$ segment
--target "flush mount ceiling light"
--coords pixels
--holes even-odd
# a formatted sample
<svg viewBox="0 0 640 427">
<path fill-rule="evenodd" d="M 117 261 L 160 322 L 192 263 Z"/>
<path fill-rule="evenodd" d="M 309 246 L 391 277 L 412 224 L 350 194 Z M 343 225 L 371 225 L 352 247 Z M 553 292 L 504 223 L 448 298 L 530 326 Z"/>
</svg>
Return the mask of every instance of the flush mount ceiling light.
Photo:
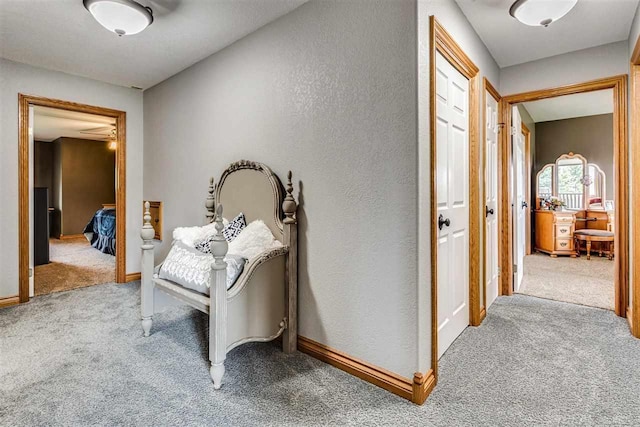
<svg viewBox="0 0 640 427">
<path fill-rule="evenodd" d="M 547 27 L 553 22 L 557 21 L 568 13 L 576 4 L 578 0 L 517 0 L 511 7 L 509 12 L 511 16 L 526 25 L 531 26 L 542 26 Z"/>
<path fill-rule="evenodd" d="M 141 32 L 153 22 L 153 13 L 151 9 L 140 4 L 132 0 L 83 0 L 84 6 L 102 26 L 120 36 L 125 35 L 132 35 Z"/>
</svg>

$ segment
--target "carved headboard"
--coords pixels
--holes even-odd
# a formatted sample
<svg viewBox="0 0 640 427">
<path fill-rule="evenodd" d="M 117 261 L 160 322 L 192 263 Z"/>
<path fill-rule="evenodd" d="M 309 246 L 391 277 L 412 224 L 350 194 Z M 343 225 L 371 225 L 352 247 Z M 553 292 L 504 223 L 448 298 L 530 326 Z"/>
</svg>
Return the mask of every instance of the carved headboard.
<svg viewBox="0 0 640 427">
<path fill-rule="evenodd" d="M 285 216 L 283 210 L 284 193 L 282 184 L 277 176 L 265 164 L 245 160 L 241 160 L 230 165 L 223 173 L 217 185 L 213 186 L 213 177 L 209 190 L 210 196 L 207 200 L 207 205 L 209 222 L 213 222 L 213 207 L 218 204 L 222 204 L 225 217 L 230 220 L 243 211 L 248 225 L 252 221 L 259 219 L 265 223 L 277 239 L 284 243 L 284 232 L 283 221 Z"/>
</svg>

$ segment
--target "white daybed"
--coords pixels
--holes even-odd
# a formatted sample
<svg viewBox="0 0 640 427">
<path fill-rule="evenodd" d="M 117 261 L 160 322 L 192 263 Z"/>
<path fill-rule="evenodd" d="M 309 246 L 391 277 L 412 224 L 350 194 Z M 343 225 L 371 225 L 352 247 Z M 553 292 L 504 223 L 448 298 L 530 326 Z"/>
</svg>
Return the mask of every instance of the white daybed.
<svg viewBox="0 0 640 427">
<path fill-rule="evenodd" d="M 225 370 L 224 363 L 227 353 L 235 347 L 248 342 L 264 342 L 273 340 L 282 335 L 283 352 L 295 352 L 297 343 L 297 237 L 296 202 L 292 194 L 291 172 L 289 172 L 285 198 L 282 184 L 276 175 L 264 164 L 248 161 L 240 161 L 230 165 L 223 173 L 217 186 L 211 178 L 206 205 L 209 223 L 216 221 L 216 236 L 211 246 L 212 266 L 210 285 L 210 296 L 196 292 L 170 281 L 154 277 L 154 231 L 150 222 L 149 203 L 145 203 L 144 225 L 141 232 L 142 241 L 142 269 L 141 302 L 142 324 L 145 336 L 149 336 L 152 323 L 152 316 L 168 306 L 186 304 L 210 315 L 209 344 L 210 374 L 216 389 L 220 389 Z M 265 251 L 253 259 L 248 260 L 243 271 L 233 286 L 227 291 L 225 256 L 228 248 L 227 242 L 222 234 L 222 207 L 231 218 L 242 211 L 248 223 L 258 219 L 263 221 L 283 246 Z"/>
</svg>

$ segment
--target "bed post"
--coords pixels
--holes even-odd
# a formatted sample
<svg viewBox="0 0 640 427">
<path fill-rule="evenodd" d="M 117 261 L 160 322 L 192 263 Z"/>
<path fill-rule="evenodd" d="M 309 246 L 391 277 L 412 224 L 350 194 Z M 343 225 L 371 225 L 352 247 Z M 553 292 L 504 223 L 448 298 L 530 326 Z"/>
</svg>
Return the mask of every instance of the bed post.
<svg viewBox="0 0 640 427">
<path fill-rule="evenodd" d="M 206 216 L 208 220 L 208 223 L 212 223 L 214 221 L 215 217 L 214 211 L 215 209 L 214 190 L 215 192 L 214 180 L 213 176 L 210 179 L 210 184 L 208 190 L 208 195 L 206 200 L 205 205 L 207 209 L 207 213 Z"/>
<path fill-rule="evenodd" d="M 296 216 L 297 204 L 292 194 L 293 190 L 292 181 L 292 172 L 288 171 L 287 193 L 282 206 L 285 216 L 283 223 L 284 227 L 284 242 L 289 248 L 286 260 L 286 272 L 285 295 L 287 326 L 283 334 L 283 352 L 290 353 L 297 351 L 297 290 L 298 286 L 297 265 L 297 220 Z"/>
<path fill-rule="evenodd" d="M 227 292 L 226 269 L 227 265 L 224 259 L 228 249 L 228 245 L 226 240 L 222 233 L 223 228 L 222 215 L 223 210 L 222 205 L 218 204 L 215 217 L 215 223 L 216 233 L 213 241 L 211 245 L 211 252 L 214 258 L 211 269 L 210 284 L 210 306 L 209 315 L 210 319 L 209 332 L 209 356 L 211 363 L 210 374 L 214 384 L 214 389 L 219 389 L 222 384 L 222 379 L 225 372 L 224 362 L 226 358 L 227 346 L 226 340 L 227 330 Z"/>
<path fill-rule="evenodd" d="M 141 314 L 144 336 L 149 336 L 152 324 L 152 318 L 154 311 L 154 287 L 152 279 L 154 266 L 154 246 L 152 241 L 155 235 L 154 227 L 151 225 L 150 204 L 147 200 L 144 205 L 145 210 L 143 219 L 144 223 L 140 234 L 143 241 L 142 249 L 141 274 Z"/>
</svg>

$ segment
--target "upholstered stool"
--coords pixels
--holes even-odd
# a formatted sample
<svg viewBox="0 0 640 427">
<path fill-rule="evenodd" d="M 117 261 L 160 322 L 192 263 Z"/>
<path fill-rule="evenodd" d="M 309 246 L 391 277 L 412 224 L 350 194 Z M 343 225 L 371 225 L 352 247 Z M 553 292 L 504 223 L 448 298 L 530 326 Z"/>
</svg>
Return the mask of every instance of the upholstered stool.
<svg viewBox="0 0 640 427">
<path fill-rule="evenodd" d="M 578 256 L 580 256 L 580 242 L 582 241 L 586 242 L 587 260 L 590 260 L 592 242 L 602 242 L 602 244 L 607 243 L 608 251 L 606 251 L 608 260 L 612 260 L 614 255 L 614 233 L 609 231 L 596 229 L 582 229 L 574 231 L 574 245 Z M 600 256 L 603 251 L 600 249 Z"/>
</svg>

